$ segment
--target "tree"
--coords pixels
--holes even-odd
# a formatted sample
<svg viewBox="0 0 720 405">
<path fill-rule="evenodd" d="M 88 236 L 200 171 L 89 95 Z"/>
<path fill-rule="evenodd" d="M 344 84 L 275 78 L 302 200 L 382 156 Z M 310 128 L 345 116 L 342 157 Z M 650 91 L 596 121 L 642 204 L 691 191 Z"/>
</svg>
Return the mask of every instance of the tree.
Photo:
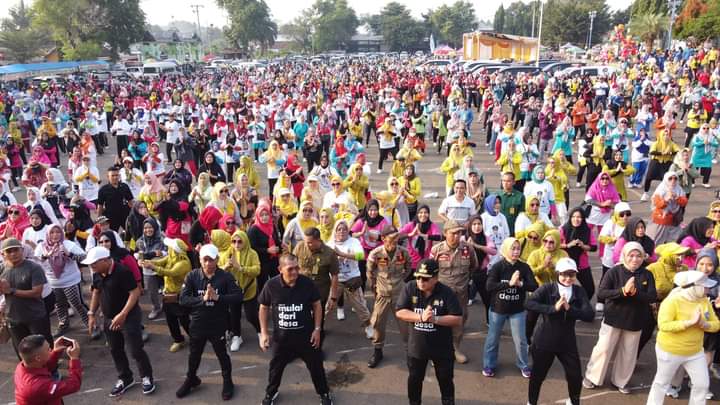
<svg viewBox="0 0 720 405">
<path fill-rule="evenodd" d="M 493 30 L 498 33 L 500 33 L 504 32 L 505 18 L 505 10 L 503 4 L 501 3 L 495 14 L 493 22 Z"/>
<path fill-rule="evenodd" d="M 521 1 L 515 1 L 509 5 L 505 12 L 505 20 L 504 33 L 515 35 L 530 36 L 533 34 L 533 23 L 537 23 L 539 20 L 539 10 L 536 10 L 536 20 L 533 20 L 533 8 L 537 6 L 537 2 L 532 2 L 527 4 Z"/>
<path fill-rule="evenodd" d="M 712 0 L 707 2 L 688 0 L 682 10 L 676 21 L 674 28 L 677 36 L 686 39 L 692 37 L 703 42 L 706 38 L 715 38 L 720 36 L 720 1 L 716 0 Z"/>
<path fill-rule="evenodd" d="M 255 45 L 264 51 L 274 44 L 278 29 L 277 25 L 271 18 L 270 9 L 264 0 L 216 0 L 218 5 L 226 10 L 229 16 L 230 22 L 230 26 L 225 28 L 225 34 L 228 40 L 237 47 L 249 53 L 253 52 L 251 46 Z"/>
<path fill-rule="evenodd" d="M 630 17 L 632 18 L 638 15 L 649 14 L 667 14 L 667 0 L 635 0 L 631 7 L 630 13 Z"/>
<path fill-rule="evenodd" d="M 655 40 L 661 37 L 663 33 L 667 28 L 669 23 L 669 19 L 667 16 L 657 13 L 653 14 L 647 13 L 649 14 L 641 14 L 633 16 L 628 27 L 630 36 L 631 35 L 638 38 L 645 43 L 646 50 L 652 50 Z"/>
<path fill-rule="evenodd" d="M 62 52 L 68 59 L 87 58 L 95 58 L 101 54 L 104 43 L 108 43 L 112 58 L 117 59 L 118 51 L 127 51 L 130 44 L 142 40 L 145 27 L 145 16 L 139 6 L 139 0 L 36 0 L 33 6 L 37 19 L 33 22 L 39 27 L 45 27 L 50 30 L 54 39 L 62 44 Z"/>
<path fill-rule="evenodd" d="M 17 5 L 8 10 L 9 18 L 3 19 L 0 25 L 0 47 L 6 48 L 8 59 L 14 60 L 20 63 L 24 63 L 39 55 L 41 50 L 42 46 L 48 43 L 48 38 L 45 33 L 32 27 L 33 11 L 26 7 L 23 0 L 20 0 Z"/>
<path fill-rule="evenodd" d="M 428 14 L 424 16 L 430 26 L 432 31 L 440 41 L 456 48 L 462 46 L 463 38 L 464 33 L 471 32 L 477 29 L 478 25 L 473 4 L 467 1 L 457 1 L 450 6 L 442 5 L 435 10 L 431 10 Z"/>
<path fill-rule="evenodd" d="M 589 11 L 596 11 L 596 16 L 593 24 L 592 43 L 600 43 L 600 38 L 611 29 L 609 8 L 604 0 L 585 0 L 581 1 L 571 0 L 548 0 L 544 7 L 542 34 L 542 40 L 545 45 L 559 46 L 569 42 L 576 44 L 584 44 L 587 38 L 590 23 L 588 15 Z"/>
<path fill-rule="evenodd" d="M 280 29 L 280 33 L 288 36 L 292 39 L 294 44 L 293 49 L 303 52 L 308 53 L 312 51 L 312 36 L 313 32 L 312 17 L 312 10 L 306 9 L 290 23 L 283 25 Z"/>
<path fill-rule="evenodd" d="M 380 14 L 363 17 L 362 21 L 369 26 L 371 31 L 375 34 L 382 35 L 386 44 L 391 51 L 411 51 L 424 48 L 424 40 L 427 35 L 426 28 L 423 23 L 413 18 L 409 10 L 403 5 L 394 1 L 387 4 L 383 9 Z"/>
<path fill-rule="evenodd" d="M 324 51 L 342 49 L 346 49 L 359 24 L 359 21 L 354 10 L 349 7 L 347 0 L 317 0 L 312 7 L 314 35 L 313 36 L 313 46 L 316 51 Z"/>
<path fill-rule="evenodd" d="M 623 24 L 625 25 L 629 23 L 631 16 L 631 7 L 624 8 L 626 9 L 617 10 L 611 14 L 610 19 L 610 27 L 613 27 L 619 24 Z"/>
</svg>

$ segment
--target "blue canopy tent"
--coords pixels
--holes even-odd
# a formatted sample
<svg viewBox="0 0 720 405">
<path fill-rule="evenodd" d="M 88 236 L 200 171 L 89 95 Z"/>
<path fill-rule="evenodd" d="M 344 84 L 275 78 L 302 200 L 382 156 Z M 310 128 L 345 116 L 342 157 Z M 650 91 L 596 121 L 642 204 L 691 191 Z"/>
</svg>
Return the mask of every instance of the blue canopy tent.
<svg viewBox="0 0 720 405">
<path fill-rule="evenodd" d="M 110 65 L 107 61 L 94 60 L 96 61 L 60 62 L 21 64 L 17 64 L 0 66 L 0 81 L 6 81 L 22 79 L 35 76 L 46 75 L 66 74 L 101 69 L 108 69 Z"/>
</svg>

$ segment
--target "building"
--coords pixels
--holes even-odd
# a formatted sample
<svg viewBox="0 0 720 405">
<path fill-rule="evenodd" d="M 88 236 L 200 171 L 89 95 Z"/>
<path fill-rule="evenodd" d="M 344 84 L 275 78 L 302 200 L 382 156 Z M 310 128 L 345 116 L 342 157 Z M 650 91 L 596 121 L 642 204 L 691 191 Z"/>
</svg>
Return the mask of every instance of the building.
<svg viewBox="0 0 720 405">
<path fill-rule="evenodd" d="M 492 32 L 477 32 L 465 33 L 463 36 L 463 57 L 465 60 L 492 59 L 512 59 L 518 61 L 528 61 L 537 59 L 538 49 L 537 38 L 525 37 L 512 35 L 500 34 Z"/>
<path fill-rule="evenodd" d="M 382 35 L 361 34 L 357 34 L 352 36 L 347 49 L 348 52 L 382 52 L 387 51 L 387 47 L 385 43 Z"/>
</svg>

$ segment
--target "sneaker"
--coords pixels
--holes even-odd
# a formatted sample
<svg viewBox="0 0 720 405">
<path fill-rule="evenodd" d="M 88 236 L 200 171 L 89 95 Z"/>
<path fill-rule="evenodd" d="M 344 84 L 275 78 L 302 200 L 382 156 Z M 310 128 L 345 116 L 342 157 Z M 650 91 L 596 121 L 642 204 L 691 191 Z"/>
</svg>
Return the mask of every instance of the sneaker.
<svg viewBox="0 0 720 405">
<path fill-rule="evenodd" d="M 135 381 L 125 382 L 123 380 L 119 379 L 116 383 L 112 389 L 109 394 L 109 397 L 116 397 L 121 395 L 131 387 L 137 383 Z"/>
<path fill-rule="evenodd" d="M 96 341 L 94 340 L 99 340 L 102 336 L 102 331 L 98 328 L 97 328 L 92 332 L 91 336 L 91 340 Z"/>
<path fill-rule="evenodd" d="M 374 330 L 372 326 L 370 325 L 368 325 L 368 326 L 364 328 L 365 334 L 367 339 L 372 339 L 374 336 Z"/>
<path fill-rule="evenodd" d="M 598 387 L 592 382 L 586 378 L 584 378 L 582 382 L 582 386 L 587 389 L 594 389 Z"/>
<path fill-rule="evenodd" d="M 619 392 L 626 395 L 631 394 L 631 389 L 626 386 L 622 387 L 617 387 L 618 391 Z"/>
<path fill-rule="evenodd" d="M 176 398 L 182 398 L 186 396 L 195 388 L 201 384 L 201 380 L 197 377 L 192 377 L 194 378 L 187 377 L 184 381 L 180 388 L 176 392 Z"/>
<path fill-rule="evenodd" d="M 344 320 L 345 320 L 345 315 L 344 308 L 342 308 L 338 307 L 336 312 L 337 320 L 341 321 Z"/>
<path fill-rule="evenodd" d="M 579 182 L 576 182 L 575 187 L 577 188 L 581 188 L 582 186 L 583 185 Z"/>
<path fill-rule="evenodd" d="M 718 160 L 717 159 L 713 159 L 712 162 L 713 164 L 717 164 L 718 162 Z"/>
<path fill-rule="evenodd" d="M 233 399 L 232 398 L 234 394 L 234 385 L 231 379 L 228 379 L 223 381 L 221 396 L 224 401 L 229 401 L 227 400 Z"/>
<path fill-rule="evenodd" d="M 714 398 L 714 394 L 711 392 L 709 390 L 705 397 L 707 401 L 708 400 L 712 400 Z"/>
<path fill-rule="evenodd" d="M 277 398 L 279 394 L 279 392 L 275 392 L 274 394 L 266 394 L 262 402 L 262 405 L 274 405 Z"/>
<path fill-rule="evenodd" d="M 184 341 L 182 342 L 174 342 L 170 347 L 168 352 L 175 353 L 179 351 L 184 348 L 186 343 Z"/>
<path fill-rule="evenodd" d="M 468 360 L 467 356 L 463 354 L 463 353 L 456 349 L 455 350 L 454 354 L 455 358 L 455 361 L 460 364 L 464 364 L 468 362 Z"/>
<path fill-rule="evenodd" d="M 149 333 L 143 329 L 142 332 L 141 337 L 143 342 L 147 342 L 149 339 Z"/>
<path fill-rule="evenodd" d="M 154 392 L 156 388 L 156 387 L 152 378 L 147 376 L 142 378 L 142 390 L 144 395 L 148 395 Z"/>
<path fill-rule="evenodd" d="M 320 404 L 323 405 L 333 405 L 333 402 L 331 397 L 329 393 L 325 393 L 320 395 Z"/>
<path fill-rule="evenodd" d="M 235 352 L 239 351 L 241 344 L 242 346 L 243 341 L 241 336 L 233 336 L 231 340 L 230 348 L 231 352 Z"/>
<path fill-rule="evenodd" d="M 472 306 L 474 301 L 471 299 L 469 299 L 468 302 L 467 306 L 468 304 L 468 306 Z"/>
<path fill-rule="evenodd" d="M 148 319 L 151 320 L 153 320 L 157 318 L 161 311 L 161 309 L 153 309 L 148 315 Z"/>
<path fill-rule="evenodd" d="M 491 368 L 485 367 L 487 368 L 483 368 L 482 373 L 483 376 L 491 378 L 495 376 L 495 370 Z"/>
<path fill-rule="evenodd" d="M 13 190 L 12 191 L 13 193 L 21 191 L 23 189 L 20 187 L 15 187 L 11 189 Z"/>
<path fill-rule="evenodd" d="M 521 369 L 521 373 L 524 378 L 530 378 L 531 376 L 531 369 L 528 367 L 524 367 L 526 368 Z"/>
<path fill-rule="evenodd" d="M 665 395 L 674 399 L 678 399 L 679 397 L 680 389 L 681 388 L 670 385 L 666 391 Z"/>
<path fill-rule="evenodd" d="M 383 173 L 382 172 L 382 169 L 377 169 L 376 173 L 379 174 Z"/>
<path fill-rule="evenodd" d="M 709 188 L 711 187 L 710 184 L 704 183 L 701 185 L 705 188 Z"/>
<path fill-rule="evenodd" d="M 696 188 L 696 184 L 692 184 L 691 186 L 692 188 Z"/>
<path fill-rule="evenodd" d="M 602 303 L 596 303 L 595 310 L 597 312 L 603 312 L 604 310 L 604 304 Z"/>
<path fill-rule="evenodd" d="M 643 201 L 647 201 L 649 198 L 649 196 L 647 192 L 644 192 L 642 195 L 640 200 Z"/>
<path fill-rule="evenodd" d="M 70 317 L 74 317 L 76 313 L 75 314 L 75 310 L 71 307 L 69 308 L 68 309 L 68 316 Z"/>
<path fill-rule="evenodd" d="M 710 372 L 714 378 L 719 379 L 720 379 L 720 364 L 714 363 L 712 364 L 711 364 L 709 368 Z"/>
</svg>

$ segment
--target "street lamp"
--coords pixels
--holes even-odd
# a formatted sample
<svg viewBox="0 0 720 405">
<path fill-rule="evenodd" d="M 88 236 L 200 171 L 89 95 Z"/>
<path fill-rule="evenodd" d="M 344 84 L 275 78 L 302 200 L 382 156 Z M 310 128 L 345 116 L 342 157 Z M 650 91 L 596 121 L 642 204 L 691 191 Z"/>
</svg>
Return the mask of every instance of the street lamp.
<svg viewBox="0 0 720 405">
<path fill-rule="evenodd" d="M 543 0 L 539 0 L 540 11 L 539 16 L 539 22 L 537 42 L 537 51 L 536 64 L 535 62 L 536 68 L 539 68 L 541 48 L 541 37 L 542 33 L 543 15 L 543 11 L 544 7 Z"/>
<path fill-rule="evenodd" d="M 597 16 L 597 12 L 593 10 L 588 12 L 588 16 L 590 20 L 590 25 L 588 37 L 586 45 L 586 50 L 590 49 L 592 45 L 592 36 L 594 20 Z"/>
<path fill-rule="evenodd" d="M 668 10 L 670 14 L 669 16 L 668 39 L 668 48 L 672 49 L 672 28 L 675 21 L 677 17 L 677 12 L 679 7 L 683 0 L 668 0 Z"/>
</svg>

